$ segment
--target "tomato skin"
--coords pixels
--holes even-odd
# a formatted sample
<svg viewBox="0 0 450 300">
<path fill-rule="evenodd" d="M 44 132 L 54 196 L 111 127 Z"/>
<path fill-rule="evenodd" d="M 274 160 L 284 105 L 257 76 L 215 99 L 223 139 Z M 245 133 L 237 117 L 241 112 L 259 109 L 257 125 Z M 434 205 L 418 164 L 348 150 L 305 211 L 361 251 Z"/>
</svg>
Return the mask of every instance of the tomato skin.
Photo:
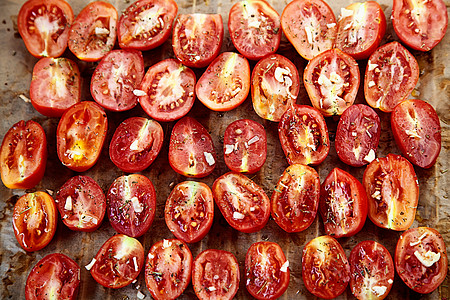
<svg viewBox="0 0 450 300">
<path fill-rule="evenodd" d="M 292 164 L 283 173 L 278 181 L 271 198 L 271 214 L 275 221 L 281 228 L 287 232 L 300 232 L 308 228 L 313 222 L 318 210 L 320 195 L 320 180 L 317 171 L 311 167 L 300 164 Z"/>
<path fill-rule="evenodd" d="M 69 33 L 69 29 L 74 19 L 73 11 L 70 5 L 65 0 L 29 0 L 22 5 L 17 18 L 17 23 L 18 29 L 28 51 L 34 56 L 38 58 L 45 57 L 60 57 L 67 47 Z M 58 26 L 50 28 L 46 27 L 45 23 L 51 23 L 51 26 Z M 44 30 L 42 33 L 40 29 Z M 56 20 L 57 24 L 54 23 Z"/>
<path fill-rule="evenodd" d="M 5 135 L 3 139 L 0 152 L 1 170 L 1 178 L 4 185 L 11 189 L 30 189 L 37 185 L 44 176 L 47 159 L 47 141 L 45 133 L 41 125 L 31 120 L 27 121 L 21 120 L 12 126 Z"/>
<path fill-rule="evenodd" d="M 141 236 L 147 232 L 153 221 L 155 215 L 156 205 L 156 195 L 154 187 L 151 181 L 143 175 L 138 174 L 122 175 L 116 178 L 109 188 L 106 199 L 107 203 L 107 212 L 111 226 L 118 232 L 133 237 L 137 237 Z"/>
<path fill-rule="evenodd" d="M 123 12 L 119 19 L 117 30 L 118 41 L 121 49 L 134 49 L 143 51 L 153 49 L 163 44 L 170 37 L 173 22 L 178 11 L 178 7 L 175 1 L 171 0 L 141 0 L 133 3 Z M 150 13 L 156 11 L 157 15 L 157 23 L 150 24 L 154 26 L 150 28 L 145 28 L 146 24 L 146 20 L 152 21 L 153 15 L 146 19 Z"/>
<path fill-rule="evenodd" d="M 353 248 L 349 257 L 350 271 L 351 271 L 350 288 L 354 296 L 359 299 L 368 299 L 381 300 L 387 297 L 392 287 L 394 278 L 394 264 L 391 256 L 388 250 L 378 242 L 368 240 L 359 243 Z"/>
<path fill-rule="evenodd" d="M 295 103 L 297 97 L 300 89 L 299 84 L 300 80 L 297 68 L 290 60 L 285 57 L 278 54 L 272 54 L 260 60 L 254 67 L 251 78 L 251 95 L 254 110 L 260 117 L 275 122 L 279 122 L 282 116 L 289 106 Z"/>
<path fill-rule="evenodd" d="M 321 112 L 325 116 L 341 115 L 346 109 L 354 103 L 360 83 L 360 75 L 358 65 L 354 58 L 338 49 L 336 48 L 323 52 L 312 59 L 304 70 L 304 74 L 303 81 L 309 97 L 313 106 Z"/>
<path fill-rule="evenodd" d="M 108 239 L 101 247 L 95 256 L 95 260 L 90 272 L 93 278 L 101 285 L 108 288 L 118 289 L 128 285 L 137 278 L 144 264 L 144 249 L 141 243 L 136 239 L 123 234 L 117 234 Z"/>
<path fill-rule="evenodd" d="M 241 1 L 234 4 L 230 10 L 228 21 L 228 27 L 232 43 L 239 52 L 248 59 L 253 60 L 259 60 L 268 55 L 277 52 L 281 39 L 281 28 L 280 17 L 276 10 L 268 3 L 264 0 L 250 0 L 245 2 Z"/>
<path fill-rule="evenodd" d="M 278 244 L 271 242 L 256 242 L 250 246 L 247 252 L 245 260 L 246 280 L 246 287 L 249 293 L 254 297 L 261 300 L 268 299 L 276 299 L 283 295 L 288 288 L 290 277 L 290 272 L 288 267 L 286 267 L 286 271 L 282 270 L 284 265 L 289 264 L 282 249 Z"/>
<path fill-rule="evenodd" d="M 317 165 L 324 161 L 328 154 L 330 149 L 330 145 L 327 126 L 324 118 L 320 111 L 312 107 L 304 105 L 298 105 L 294 104 L 287 109 L 278 125 L 278 131 L 281 144 L 289 164 L 296 164 L 298 163 L 306 165 Z"/>
<path fill-rule="evenodd" d="M 97 103 L 89 101 L 83 101 L 72 106 L 64 113 L 59 122 L 57 129 L 57 153 L 60 160 L 66 167 L 77 172 L 84 172 L 93 166 L 97 161 L 99 157 L 105 140 L 107 129 L 107 118 L 106 114 L 103 110 Z"/>
<path fill-rule="evenodd" d="M 99 228 L 106 212 L 106 198 L 101 188 L 95 180 L 88 176 L 79 175 L 71 178 L 62 185 L 55 195 L 55 201 L 63 222 L 68 227 L 72 230 L 78 231 L 91 232 Z"/>
<path fill-rule="evenodd" d="M 410 99 L 402 102 L 397 105 L 391 115 L 391 126 L 395 140 L 403 155 L 412 163 L 422 168 L 429 168 L 434 165 L 439 155 L 441 148 L 441 130 L 439 118 L 434 108 L 428 103 L 421 100 Z"/>
<path fill-rule="evenodd" d="M 311 293 L 320 298 L 329 299 L 335 298 L 344 292 L 350 280 L 350 267 L 343 249 L 336 239 L 326 235 L 317 237 L 307 243 L 303 250 L 302 261 L 302 276 L 305 286 Z"/>
<path fill-rule="evenodd" d="M 188 67 L 201 68 L 208 66 L 219 54 L 223 41 L 224 30 L 222 16 L 219 14 L 180 14 L 176 19 L 172 35 L 173 50 L 175 55 L 180 62 Z"/>
<path fill-rule="evenodd" d="M 247 97 L 250 90 L 250 67 L 246 58 L 240 54 L 232 52 L 224 52 L 214 59 L 199 79 L 195 87 L 197 97 L 205 106 L 214 111 L 228 111 L 233 109 L 242 104 Z"/>
<path fill-rule="evenodd" d="M 395 266 L 397 273 L 405 284 L 416 292 L 423 294 L 428 294 L 435 290 L 445 280 L 448 270 L 448 258 L 446 250 L 446 246 L 443 238 L 439 232 L 433 228 L 426 227 L 410 228 L 402 233 L 397 243 L 395 254 Z M 426 257 L 431 252 L 440 257 L 436 257 L 432 260 L 424 261 L 431 265 L 428 266 L 418 259 Z"/>
<path fill-rule="evenodd" d="M 150 67 L 147 71 L 142 81 L 140 89 L 147 94 L 139 97 L 139 102 L 144 111 L 151 117 L 156 120 L 165 122 L 177 120 L 184 116 L 189 112 L 193 105 L 195 100 L 195 91 L 196 77 L 194 72 L 190 69 L 174 59 L 166 59 Z"/>
<path fill-rule="evenodd" d="M 341 12 L 337 25 L 338 29 L 335 46 L 344 52 L 350 55 L 356 60 L 367 59 L 378 47 L 386 31 L 386 19 L 383 11 L 380 5 L 374 1 L 368 1 L 360 3 L 352 3 L 344 9 L 353 11 L 352 16 L 343 17 Z M 362 14 L 362 23 L 359 19 L 361 15 Z"/>
<path fill-rule="evenodd" d="M 241 119 L 235 121 L 228 125 L 225 131 L 223 140 L 224 146 L 224 160 L 228 168 L 235 172 L 239 172 L 251 174 L 255 173 L 260 170 L 266 161 L 267 151 L 267 139 L 265 129 L 260 123 L 247 119 Z"/>
<path fill-rule="evenodd" d="M 364 82 L 364 93 L 366 101 L 371 107 L 380 109 L 385 112 L 392 112 L 396 105 L 400 103 L 408 97 L 413 90 L 417 83 L 419 78 L 419 66 L 415 58 L 407 49 L 397 42 L 391 42 L 380 47 L 371 55 L 368 61 L 368 67 L 366 68 Z"/>
<path fill-rule="evenodd" d="M 175 299 L 181 295 L 191 281 L 191 276 L 193 257 L 189 248 L 182 240 L 170 239 L 156 242 L 150 249 L 146 259 L 145 268 L 145 279 L 146 285 L 153 298 L 158 300 Z"/>
<path fill-rule="evenodd" d="M 209 231 L 213 223 L 214 211 L 214 202 L 211 190 L 207 185 L 201 182 L 189 181 L 185 181 L 176 185 L 170 194 L 166 202 L 165 209 L 165 221 L 170 231 L 179 239 L 187 243 L 195 243 L 201 240 Z"/>
<path fill-rule="evenodd" d="M 311 60 L 319 54 L 334 47 L 337 31 L 335 15 L 329 5 L 325 2 L 321 0 L 294 0 L 285 7 L 281 16 L 281 25 L 284 33 L 290 42 L 301 56 L 307 60 Z M 320 28 L 311 28 L 308 22 L 299 21 L 299 20 L 314 19 Z M 311 43 L 306 30 L 309 26 L 311 35 Z"/>
<path fill-rule="evenodd" d="M 109 155 L 112 162 L 123 171 L 129 173 L 142 171 L 149 167 L 154 161 L 161 150 L 164 138 L 164 133 L 160 124 L 153 120 L 141 117 L 132 117 L 123 121 L 116 129 L 110 143 L 109 150 Z"/>
<path fill-rule="evenodd" d="M 101 60 L 97 66 L 92 76 L 90 86 L 91 95 L 95 101 L 105 109 L 113 111 L 124 111 L 132 109 L 138 102 L 138 98 L 132 92 L 139 87 L 144 75 L 144 60 L 141 52 L 133 50 L 114 50 L 107 53 Z"/>
<path fill-rule="evenodd" d="M 97 61 L 104 57 L 114 46 L 117 34 L 117 27 L 118 13 L 115 7 L 109 3 L 101 1 L 94 1 L 85 6 L 79 13 L 75 19 L 70 29 L 69 34 L 68 46 L 71 52 L 79 59 L 85 61 Z"/>
<path fill-rule="evenodd" d="M 28 193 L 19 198 L 14 207 L 13 216 L 13 227 L 16 238 L 21 247 L 28 252 L 38 251 L 48 245 L 52 239 L 56 231 L 58 214 L 55 202 L 51 196 L 44 192 L 39 191 L 34 193 Z"/>
<path fill-rule="evenodd" d="M 408 1 L 393 0 L 392 15 L 391 15 L 393 27 L 398 37 L 408 46 L 416 50 L 423 51 L 428 51 L 435 47 L 442 39 L 446 32 L 448 24 L 448 15 L 446 5 L 443 0 L 434 0 L 425 2 L 421 2 L 414 0 L 410 2 Z"/>
<path fill-rule="evenodd" d="M 75 62 L 66 58 L 41 58 L 35 65 L 33 69 L 33 74 L 30 86 L 30 96 L 33 107 L 40 113 L 49 117 L 61 117 L 64 112 L 71 106 L 81 101 L 81 84 L 79 68 Z"/>
<path fill-rule="evenodd" d="M 336 132 L 335 147 L 338 155 L 341 161 L 351 166 L 358 167 L 365 165 L 371 162 L 376 158 L 375 154 L 378 146 L 381 133 L 381 128 L 380 119 L 378 115 L 373 109 L 366 105 L 362 104 L 354 104 L 345 110 L 340 118 Z"/>
<path fill-rule="evenodd" d="M 389 154 L 383 158 L 378 158 L 368 165 L 363 176 L 363 183 L 368 199 L 368 215 L 372 222 L 379 227 L 400 231 L 408 229 L 412 224 L 414 220 L 419 196 L 419 187 L 416 174 L 412 165 L 403 157 L 399 155 Z"/>
<path fill-rule="evenodd" d="M 207 249 L 200 253 L 195 259 L 193 263 L 192 276 L 192 283 L 195 293 L 199 300 L 215 299 L 232 300 L 239 288 L 240 275 L 239 266 L 237 260 L 233 254 L 227 251 L 212 249 Z"/>
<path fill-rule="evenodd" d="M 54 299 L 66 299 L 70 300 L 77 299 L 80 281 L 80 268 L 77 263 L 67 256 L 59 253 L 55 253 L 47 255 L 36 264 L 28 275 L 25 287 L 25 299 L 28 300 L 48 299 L 54 297 Z"/>
</svg>

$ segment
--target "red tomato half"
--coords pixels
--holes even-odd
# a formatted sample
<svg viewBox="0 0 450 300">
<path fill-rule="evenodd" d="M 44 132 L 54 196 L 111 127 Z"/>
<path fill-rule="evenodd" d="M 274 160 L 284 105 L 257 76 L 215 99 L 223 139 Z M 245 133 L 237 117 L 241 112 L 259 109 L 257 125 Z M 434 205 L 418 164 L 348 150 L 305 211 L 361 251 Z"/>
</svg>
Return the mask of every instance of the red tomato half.
<svg viewBox="0 0 450 300">
<path fill-rule="evenodd" d="M 349 259 L 351 275 L 350 284 L 350 288 L 354 296 L 360 299 L 366 299 L 381 300 L 387 297 L 392 287 L 394 278 L 394 264 L 391 256 L 388 250 L 382 245 L 374 241 L 364 241 L 357 244 L 352 250 Z"/>
<path fill-rule="evenodd" d="M 300 80 L 297 68 L 290 60 L 283 56 L 276 54 L 272 54 L 259 61 L 253 69 L 251 80 L 251 94 L 254 110 L 260 117 L 272 121 L 279 122 L 284 113 L 290 105 L 295 104 L 299 91 L 299 84 Z"/>
<path fill-rule="evenodd" d="M 90 232 L 95 230 L 100 226 L 106 211 L 106 198 L 101 188 L 95 180 L 87 176 L 75 176 L 66 181 L 62 187 L 57 192 L 55 196 L 55 201 L 64 224 L 72 230 Z"/>
<path fill-rule="evenodd" d="M 219 53 L 222 45 L 224 32 L 222 17 L 220 14 L 180 14 L 175 22 L 173 33 L 172 42 L 174 54 L 180 62 L 189 67 L 202 68 L 210 64 Z"/>
<path fill-rule="evenodd" d="M 392 112 L 395 106 L 407 98 L 413 90 L 417 83 L 419 78 L 419 67 L 417 62 L 413 55 L 404 47 L 399 42 L 391 42 L 380 47 L 370 56 L 365 74 L 364 83 L 364 93 L 367 103 L 374 108 L 378 108 L 385 112 Z"/>
<path fill-rule="evenodd" d="M 302 275 L 303 281 L 306 287 L 311 293 L 320 298 L 329 299 L 335 298 L 344 292 L 350 280 L 350 267 L 343 249 L 336 239 L 329 236 L 320 236 L 307 243 L 303 250 L 302 261 Z"/>
<path fill-rule="evenodd" d="M 310 60 L 319 54 L 334 47 L 337 30 L 335 15 L 327 3 L 321 0 L 294 0 L 285 7 L 281 16 L 281 25 L 284 33 L 288 39 L 302 57 L 308 60 Z"/>
<path fill-rule="evenodd" d="M 322 53 L 311 60 L 304 71 L 304 84 L 312 104 L 316 108 L 325 116 L 341 115 L 346 109 L 354 103 L 358 90 L 360 82 L 360 76 L 357 62 L 352 57 L 337 49 L 332 49 Z"/>
<path fill-rule="evenodd" d="M 394 30 L 403 43 L 414 49 L 422 51 L 429 51 L 441 41 L 446 32 L 448 24 L 448 15 L 446 5 L 443 0 L 429 0 L 425 1 L 413 0 L 408 1 L 398 0 L 394 0 L 391 16 Z"/>
<path fill-rule="evenodd" d="M 151 181 L 143 175 L 137 174 L 125 175 L 115 179 L 108 191 L 107 196 L 107 208 L 109 220 L 111 225 L 117 232 L 125 234 L 132 237 L 137 237 L 141 236 L 147 232 L 153 221 L 156 207 L 156 196 L 154 187 Z"/>
<path fill-rule="evenodd" d="M 144 111 L 151 117 L 159 121 L 173 121 L 179 119 L 187 114 L 193 106 L 195 98 L 194 92 L 196 81 L 196 77 L 193 71 L 174 59 L 166 59 L 155 64 L 148 69 L 141 84 L 139 95 L 139 102 Z"/>
<path fill-rule="evenodd" d="M 49 117 L 61 117 L 64 112 L 71 106 L 81 101 L 81 87 L 80 72 L 76 63 L 70 59 L 64 58 L 43 58 L 34 65 L 33 74 L 30 86 L 30 96 L 33 107 L 40 113 Z"/>
<path fill-rule="evenodd" d="M 211 190 L 207 185 L 201 182 L 189 181 L 185 181 L 176 185 L 170 194 L 166 202 L 165 209 L 165 221 L 170 231 L 179 239 L 188 243 L 194 243 L 200 241 L 209 231 L 213 223 L 214 209 L 214 202 Z"/>
<path fill-rule="evenodd" d="M 3 139 L 0 152 L 1 172 L 1 178 L 4 185 L 11 189 L 30 189 L 37 185 L 44 176 L 47 159 L 47 141 L 45 133 L 41 125 L 31 120 L 27 121 L 22 120 L 12 126 L 5 135 Z"/>
<path fill-rule="evenodd" d="M 144 63 L 142 53 L 134 50 L 115 50 L 106 54 L 99 63 L 92 76 L 90 85 L 90 89 L 93 99 L 105 109 L 115 111 L 125 111 L 130 109 L 137 105 L 138 97 L 132 92 L 140 87 L 140 83 L 144 76 Z"/>
<path fill-rule="evenodd" d="M 177 122 L 173 128 L 170 139 L 169 152 L 169 162 L 173 170 L 182 175 L 189 177 L 201 178 L 211 174 L 215 167 L 217 159 L 215 150 L 212 139 L 207 130 L 197 121 L 190 117 L 185 117 Z"/>
<path fill-rule="evenodd" d="M 84 101 L 70 107 L 63 115 L 59 122 L 57 130 L 57 153 L 60 160 L 64 165 L 73 170 L 79 172 L 85 171 L 95 164 L 99 157 L 105 140 L 107 129 L 107 116 L 101 107 L 94 102 L 88 101 Z"/>
<path fill-rule="evenodd" d="M 116 32 L 118 15 L 117 11 L 113 5 L 109 3 L 101 1 L 96 1 L 90 3 L 82 9 L 74 21 L 70 29 L 69 35 L 68 46 L 71 52 L 81 60 L 88 61 L 97 61 L 104 57 L 114 46 L 117 34 Z"/>
<path fill-rule="evenodd" d="M 337 25 L 338 29 L 335 47 L 350 55 L 357 60 L 366 59 L 374 52 L 379 45 L 386 31 L 386 19 L 383 11 L 380 5 L 374 1 L 369 1 L 361 3 L 353 3 L 345 8 L 341 8 L 341 13 L 338 19 L 339 20 Z"/>
<path fill-rule="evenodd" d="M 318 173 L 311 167 L 300 164 L 293 164 L 286 169 L 281 176 L 273 192 L 271 200 L 271 213 L 275 221 L 281 228 L 287 232 L 299 232 L 308 228 L 314 220 L 318 209 L 320 194 L 320 181 Z"/>
<path fill-rule="evenodd" d="M 394 136 L 396 142 L 403 154 L 409 161 L 418 166 L 424 168 L 429 168 L 434 165 L 441 150 L 441 130 L 439 118 L 434 108 L 427 102 L 420 100 L 406 100 L 397 105 L 391 115 L 391 126 Z"/>
<path fill-rule="evenodd" d="M 25 289 L 25 300 L 52 299 L 65 299 L 72 300 L 77 299 L 78 292 L 80 281 L 80 268 L 77 263 L 67 256 L 59 253 L 54 253 L 46 256 L 39 261 L 33 268 L 27 278 Z"/>
<path fill-rule="evenodd" d="M 249 233 L 255 232 L 261 230 L 267 222 L 270 214 L 270 201 L 263 189 L 246 176 L 239 173 L 228 172 L 215 180 L 212 189 L 214 199 L 222 214 L 231 227 L 239 231 Z"/>
<path fill-rule="evenodd" d="M 224 146 L 224 159 L 226 164 L 232 171 L 252 174 L 260 170 L 266 161 L 267 149 L 267 141 L 265 129 L 262 125 L 254 121 L 247 119 L 240 119 L 228 125 L 225 131 L 223 140 Z"/>
<path fill-rule="evenodd" d="M 290 278 L 289 261 L 287 261 L 283 251 L 278 244 L 271 242 L 258 242 L 251 245 L 247 252 L 245 260 L 246 280 L 246 287 L 250 294 L 254 297 L 261 300 L 268 299 L 276 299 L 283 295 L 288 287 Z"/>
<path fill-rule="evenodd" d="M 232 300 L 239 288 L 240 275 L 238 262 L 232 253 L 222 250 L 208 249 L 200 253 L 194 260 L 192 272 L 192 283 L 196 296 L 201 300 L 217 299 L 228 300 Z"/>
<path fill-rule="evenodd" d="M 363 183 L 368 199 L 368 215 L 372 222 L 380 227 L 398 231 L 402 231 L 409 228 L 414 220 L 419 196 L 419 186 L 413 166 L 402 156 L 391 154 L 384 158 L 378 158 L 368 165 L 363 176 Z"/>
<path fill-rule="evenodd" d="M 395 268 L 400 277 L 407 286 L 417 292 L 423 294 L 431 293 L 444 281 L 448 271 L 448 258 L 443 237 L 435 229 L 426 227 L 419 227 L 410 229 L 404 232 L 400 237 L 397 244 L 395 254 Z"/>
<path fill-rule="evenodd" d="M 141 0 L 133 3 L 123 12 L 119 20 L 117 31 L 119 46 L 124 49 L 150 50 L 159 46 L 165 42 L 169 37 L 172 30 L 172 25 L 179 8 L 174 0 Z"/>
<path fill-rule="evenodd" d="M 367 164 L 373 161 L 376 157 L 376 152 L 379 142 L 381 131 L 380 118 L 374 110 L 368 106 L 363 104 L 355 104 L 346 109 L 340 118 L 336 132 L 335 147 L 339 158 L 345 163 L 355 167 L 359 167 Z"/>
<path fill-rule="evenodd" d="M 280 45 L 281 36 L 280 17 L 276 10 L 272 7 L 264 0 L 250 0 L 235 3 L 229 12 L 228 27 L 231 39 L 234 45 L 239 52 L 247 58 L 253 60 L 259 60 L 267 55 L 275 53 Z"/>
<path fill-rule="evenodd" d="M 39 191 L 34 193 L 29 193 L 19 198 L 14 207 L 13 216 L 13 227 L 16 238 L 20 245 L 23 249 L 30 252 L 40 250 L 49 244 L 53 237 L 56 231 L 58 214 L 55 202 L 51 196 L 44 192 Z"/>
<path fill-rule="evenodd" d="M 141 117 L 131 117 L 122 122 L 116 129 L 110 143 L 109 150 L 110 157 L 113 163 L 123 171 L 131 173 L 143 171 L 151 165 L 161 150 L 164 138 L 164 133 L 160 124 L 153 120 Z"/>
<path fill-rule="evenodd" d="M 289 164 L 295 164 L 299 163 L 305 165 L 309 164 L 313 165 L 317 165 L 324 161 L 328 154 L 330 149 L 328 130 L 323 115 L 316 109 L 312 107 L 304 105 L 296 105 L 294 104 L 287 109 L 278 125 L 278 131 L 281 144 Z"/>
<path fill-rule="evenodd" d="M 250 67 L 246 58 L 239 54 L 232 52 L 224 52 L 219 55 L 208 67 L 198 81 L 195 88 L 196 94 L 198 98 L 205 106 L 214 111 L 228 111 L 233 109 L 243 103 L 247 97 L 250 89 Z"/>
<path fill-rule="evenodd" d="M 188 246 L 182 241 L 173 239 L 156 242 L 150 249 L 146 260 L 145 269 L 145 280 L 147 287 L 153 298 L 158 300 L 175 299 L 179 297 L 190 283 L 193 258 Z"/>
<path fill-rule="evenodd" d="M 90 270 L 92 277 L 101 285 L 108 288 L 118 289 L 128 285 L 137 278 L 144 264 L 145 255 L 143 245 L 136 239 L 123 234 L 117 234 L 108 239 L 101 247 L 93 260 L 93 264 Z"/>
<path fill-rule="evenodd" d="M 65 0 L 29 0 L 22 5 L 17 18 L 17 24 L 19 32 L 29 52 L 36 57 L 57 57 L 63 54 L 67 46 L 69 33 L 69 29 L 73 21 L 74 17 L 71 6 Z"/>
</svg>

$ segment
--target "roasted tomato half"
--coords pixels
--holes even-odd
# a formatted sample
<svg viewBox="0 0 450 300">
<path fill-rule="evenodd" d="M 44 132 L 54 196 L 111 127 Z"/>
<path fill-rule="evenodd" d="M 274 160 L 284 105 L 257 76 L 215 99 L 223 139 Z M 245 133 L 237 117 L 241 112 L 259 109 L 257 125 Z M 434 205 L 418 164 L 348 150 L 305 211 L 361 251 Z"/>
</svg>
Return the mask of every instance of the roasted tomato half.
<svg viewBox="0 0 450 300">
<path fill-rule="evenodd" d="M 377 226 L 398 231 L 402 231 L 409 228 L 414 220 L 419 196 L 419 184 L 413 166 L 402 156 L 392 154 L 388 154 L 388 156 L 383 158 L 378 158 L 368 165 L 364 173 L 363 179 L 363 183 L 368 199 L 368 216 Z"/>
<path fill-rule="evenodd" d="M 419 78 L 419 67 L 417 62 L 413 55 L 404 47 L 399 42 L 391 42 L 380 47 L 370 56 L 365 73 L 364 84 L 364 92 L 367 103 L 374 108 L 378 108 L 385 112 L 392 112 L 396 105 L 400 103 L 408 97 L 413 90 L 417 83 Z"/>
<path fill-rule="evenodd" d="M 424 168 L 429 168 L 434 165 L 439 155 L 441 148 L 441 130 L 439 118 L 434 108 L 427 102 L 420 100 L 405 100 L 396 106 L 391 115 L 391 126 L 394 136 L 396 142 L 403 154 L 409 161 L 418 166 Z"/>
<path fill-rule="evenodd" d="M 31 120 L 27 121 L 22 120 L 12 126 L 5 135 L 3 139 L 0 152 L 1 172 L 1 178 L 4 185 L 11 189 L 28 189 L 32 188 L 38 184 L 44 176 L 47 159 L 47 141 L 45 133 L 41 125 Z"/>
<path fill-rule="evenodd" d="M 309 164 L 313 165 L 317 165 L 324 161 L 328 154 L 330 149 L 330 145 L 327 127 L 323 116 L 320 111 L 312 107 L 303 105 L 294 105 L 288 108 L 278 125 L 278 131 L 281 144 L 289 164 L 295 164 L 299 163 L 305 165 Z"/>
<path fill-rule="evenodd" d="M 141 0 L 133 3 L 124 11 L 120 17 L 117 30 L 119 46 L 124 49 L 150 50 L 159 46 L 165 42 L 171 34 L 173 22 L 178 11 L 178 7 L 175 1 L 171 0 Z"/>
<path fill-rule="evenodd" d="M 251 95 L 254 110 L 260 117 L 272 121 L 279 122 L 284 113 L 290 105 L 295 104 L 299 91 L 299 84 L 300 80 L 297 68 L 290 60 L 285 57 L 278 54 L 272 54 L 259 61 L 253 69 L 251 80 Z"/>
<path fill-rule="evenodd" d="M 17 18 L 17 24 L 19 32 L 29 52 L 36 57 L 57 57 L 63 54 L 67 46 L 69 35 L 69 30 L 74 18 L 73 12 L 71 7 L 65 0 L 29 0 L 22 5 Z"/>
</svg>

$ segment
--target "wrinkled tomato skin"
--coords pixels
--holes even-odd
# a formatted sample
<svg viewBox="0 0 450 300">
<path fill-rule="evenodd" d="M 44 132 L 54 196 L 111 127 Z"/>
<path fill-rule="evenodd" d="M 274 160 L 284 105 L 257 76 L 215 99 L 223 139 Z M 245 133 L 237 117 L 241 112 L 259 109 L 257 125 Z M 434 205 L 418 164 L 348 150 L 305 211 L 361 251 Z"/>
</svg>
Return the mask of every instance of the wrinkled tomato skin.
<svg viewBox="0 0 450 300">
<path fill-rule="evenodd" d="M 70 27 L 74 19 L 73 11 L 70 5 L 64 0 L 31 0 L 24 3 L 21 8 L 17 20 L 18 29 L 28 51 L 34 56 L 38 58 L 45 57 L 57 57 L 61 56 L 67 47 L 69 32 Z M 57 28 L 54 28 L 54 21 L 58 21 Z M 51 23 L 50 28 L 46 27 L 45 23 Z M 39 31 L 43 26 L 44 32 Z M 50 32 L 44 31 L 52 29 L 54 30 Z M 41 20 L 37 24 L 36 20 Z"/>
<path fill-rule="evenodd" d="M 3 139 L 0 152 L 1 170 L 1 178 L 4 185 L 11 189 L 30 189 L 37 185 L 44 176 L 47 159 L 47 140 L 45 132 L 40 124 L 31 120 L 27 121 L 21 120 L 12 126 L 5 135 Z"/>
<path fill-rule="evenodd" d="M 442 284 L 446 277 L 448 270 L 448 258 L 446 250 L 446 246 L 443 238 L 439 232 L 433 228 L 425 227 L 420 227 L 416 228 L 412 228 L 402 233 L 397 243 L 395 254 L 395 268 L 402 281 L 410 288 L 416 292 L 422 294 L 427 294 L 433 292 Z M 424 257 L 429 251 L 434 253 L 437 257 L 431 261 L 426 262 L 432 265 L 427 266 L 419 260 L 419 257 Z"/>
<path fill-rule="evenodd" d="M 61 299 L 76 300 L 78 295 L 80 280 L 80 268 L 76 262 L 64 254 L 54 253 L 46 256 L 39 261 L 33 268 L 27 278 L 25 289 L 25 299 L 28 300 Z"/>
<path fill-rule="evenodd" d="M 170 36 L 172 29 L 172 25 L 178 11 L 178 7 L 175 1 L 171 0 L 141 0 L 133 3 L 123 12 L 119 19 L 117 31 L 118 40 L 120 48 L 125 49 L 134 49 L 143 51 L 153 49 L 163 44 Z M 139 33 L 140 28 L 145 26 L 145 17 L 149 17 L 144 13 L 147 11 L 152 13 L 155 9 L 158 15 L 156 24 L 151 28 L 142 29 Z M 152 15 L 149 19 L 155 18 Z M 138 33 L 134 34 L 137 28 Z"/>
<path fill-rule="evenodd" d="M 56 231 L 58 212 L 53 198 L 45 192 L 38 191 L 34 193 L 29 193 L 19 198 L 14 207 L 13 216 L 13 227 L 16 238 L 21 247 L 26 251 L 31 252 L 40 250 L 50 243 Z"/>
<path fill-rule="evenodd" d="M 431 168 L 435 163 L 439 155 L 441 148 L 441 130 L 439 117 L 432 105 L 422 100 L 410 99 L 402 102 L 397 105 L 391 115 L 391 126 L 397 146 L 399 147 L 403 155 L 412 163 L 422 168 Z"/>
</svg>

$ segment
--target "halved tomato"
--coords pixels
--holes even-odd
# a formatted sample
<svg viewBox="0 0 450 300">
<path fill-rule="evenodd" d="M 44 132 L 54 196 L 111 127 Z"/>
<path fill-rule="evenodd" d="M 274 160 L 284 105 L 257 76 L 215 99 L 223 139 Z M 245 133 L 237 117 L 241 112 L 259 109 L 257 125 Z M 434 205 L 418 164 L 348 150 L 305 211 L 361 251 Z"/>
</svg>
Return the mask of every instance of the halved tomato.
<svg viewBox="0 0 450 300">
<path fill-rule="evenodd" d="M 239 52 L 247 58 L 251 60 L 259 60 L 268 55 L 276 52 L 280 44 L 281 36 L 280 17 L 276 10 L 268 3 L 264 0 L 249 0 L 235 3 L 229 11 L 228 27 L 231 39 L 234 45 Z"/>
<path fill-rule="evenodd" d="M 119 45 L 122 49 L 126 49 L 149 50 L 157 47 L 164 43 L 170 36 L 173 22 L 178 11 L 178 7 L 175 1 L 171 0 L 141 0 L 133 3 L 124 11 L 120 17 L 117 30 Z"/>
<path fill-rule="evenodd" d="M 231 52 L 224 52 L 219 55 L 208 67 L 198 81 L 195 88 L 196 94 L 199 100 L 208 108 L 215 111 L 228 111 L 238 106 L 244 102 L 248 95 L 250 88 L 250 67 L 246 58 L 239 54 Z"/>
<path fill-rule="evenodd" d="M 179 119 L 187 114 L 193 106 L 195 98 L 195 91 L 196 77 L 193 71 L 174 59 L 166 59 L 150 67 L 147 71 L 141 84 L 140 91 L 135 91 L 139 96 L 139 102 L 144 111 L 151 117 L 159 121 L 173 121 Z"/>
<path fill-rule="evenodd" d="M 251 95 L 254 110 L 260 117 L 272 121 L 279 122 L 282 116 L 291 104 L 295 104 L 299 91 L 299 84 L 300 80 L 297 68 L 290 60 L 283 56 L 278 54 L 272 54 L 260 60 L 254 67 L 251 78 Z"/>
<path fill-rule="evenodd" d="M 22 5 L 17 18 L 17 23 L 19 32 L 29 52 L 36 57 L 57 57 L 63 54 L 67 46 L 69 34 L 69 30 L 74 18 L 73 12 L 71 7 L 65 0 L 29 0 Z"/>
<path fill-rule="evenodd" d="M 367 103 L 374 108 L 378 108 L 385 112 L 392 112 L 396 105 L 400 103 L 408 97 L 413 90 L 417 83 L 419 78 L 419 67 L 417 62 L 413 55 L 404 47 L 399 42 L 391 42 L 380 47 L 370 56 L 365 74 L 364 83 L 364 93 Z"/>
<path fill-rule="evenodd" d="M 43 58 L 34 65 L 32 78 L 30 86 L 30 96 L 33 107 L 40 113 L 49 117 L 61 117 L 64 112 L 71 106 L 81 101 L 81 87 L 80 72 L 76 63 L 70 59 L 64 58 Z"/>
<path fill-rule="evenodd" d="M 189 67 L 202 68 L 210 64 L 219 53 L 222 45 L 224 32 L 222 17 L 220 14 L 204 14 L 198 13 L 196 14 L 180 14 L 176 20 L 174 25 L 172 41 L 173 49 L 175 55 L 180 62 Z"/>
<path fill-rule="evenodd" d="M 358 65 L 354 58 L 338 49 L 331 49 L 320 54 L 311 60 L 305 69 L 303 78 L 305 87 L 311 101 L 312 105 L 316 108 L 325 116 L 341 115 L 346 109 L 354 103 L 359 88 L 360 80 L 360 75 Z"/>
<path fill-rule="evenodd" d="M 11 189 L 28 189 L 32 188 L 38 184 L 44 176 L 47 159 L 47 141 L 45 133 L 40 124 L 31 120 L 27 121 L 22 120 L 12 126 L 5 135 L 3 139 L 0 152 L 1 170 L 1 178 L 4 185 Z"/>
</svg>

